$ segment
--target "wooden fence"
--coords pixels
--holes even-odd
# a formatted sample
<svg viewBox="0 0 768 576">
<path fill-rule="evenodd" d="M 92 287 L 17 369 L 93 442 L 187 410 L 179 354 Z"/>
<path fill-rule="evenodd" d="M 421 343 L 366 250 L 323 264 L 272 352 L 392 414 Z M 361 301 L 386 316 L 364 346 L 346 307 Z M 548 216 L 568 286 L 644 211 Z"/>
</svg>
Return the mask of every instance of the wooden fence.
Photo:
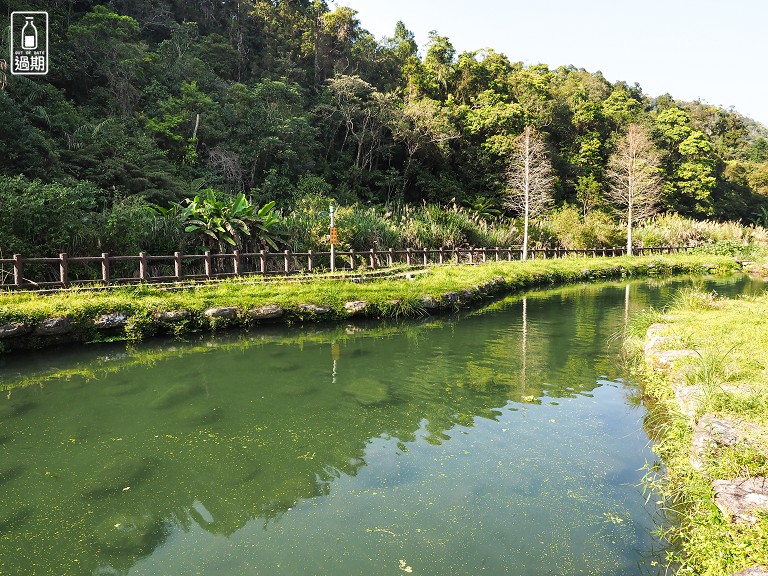
<svg viewBox="0 0 768 576">
<path fill-rule="evenodd" d="M 0 259 L 0 288 L 15 290 L 32 290 L 50 287 L 68 287 L 73 285 L 99 283 L 104 285 L 146 282 L 179 282 L 187 280 L 206 280 L 251 275 L 282 275 L 328 271 L 331 252 L 271 252 L 263 251 L 255 253 L 235 252 L 226 254 L 195 254 L 151 255 L 143 251 L 139 255 L 117 256 L 104 253 L 99 256 L 74 257 L 64 253 L 52 258 L 26 258 L 16 253 L 12 258 Z M 378 270 L 400 264 L 411 266 L 423 266 L 447 264 L 477 264 L 489 262 L 520 260 L 523 252 L 519 247 L 495 248 L 414 249 L 396 250 L 336 251 L 336 269 L 342 271 Z M 531 259 L 574 257 L 604 257 L 621 256 L 626 253 L 626 248 L 603 248 L 584 250 L 555 249 L 529 249 L 528 254 Z M 687 251 L 692 247 L 635 248 L 634 253 L 638 255 L 677 253 Z"/>
</svg>

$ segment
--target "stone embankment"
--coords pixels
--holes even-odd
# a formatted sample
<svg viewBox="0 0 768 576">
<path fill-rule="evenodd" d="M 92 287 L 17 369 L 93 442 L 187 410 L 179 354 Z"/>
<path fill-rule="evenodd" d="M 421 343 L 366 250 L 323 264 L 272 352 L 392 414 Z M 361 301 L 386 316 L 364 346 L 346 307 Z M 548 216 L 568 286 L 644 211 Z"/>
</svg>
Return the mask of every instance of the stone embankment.
<svg viewBox="0 0 768 576">
<path fill-rule="evenodd" d="M 734 415 L 703 413 L 706 395 L 710 392 L 703 385 L 692 384 L 691 374 L 698 369 L 702 359 L 696 351 L 685 348 L 681 337 L 675 333 L 671 324 L 652 324 L 647 331 L 643 350 L 647 365 L 654 371 L 663 374 L 671 385 L 678 412 L 687 418 L 692 429 L 692 441 L 690 449 L 690 461 L 693 468 L 705 474 L 708 460 L 717 458 L 718 451 L 726 447 L 743 447 L 760 451 L 768 457 L 768 429 L 756 423 Z M 712 500 L 726 519 L 731 522 L 756 523 L 760 513 L 768 513 L 768 479 L 764 477 L 737 477 L 733 478 L 706 478 L 712 484 Z M 768 566 L 751 566 L 738 572 L 732 576 L 768 576 Z M 753 394 L 757 392 L 747 386 L 732 386 L 725 384 L 719 387 L 725 392 L 735 396 Z"/>
<path fill-rule="evenodd" d="M 750 261 L 739 261 L 744 271 L 749 274 L 754 276 L 758 276 L 764 278 L 768 278 L 768 261 L 764 260 L 760 262 Z"/>
<path fill-rule="evenodd" d="M 470 289 L 459 292 L 447 292 L 438 296 L 425 296 L 419 299 L 416 305 L 406 306 L 402 300 L 391 300 L 384 306 L 376 306 L 365 300 L 351 300 L 336 308 L 312 303 L 302 303 L 285 308 L 273 303 L 247 309 L 237 306 L 218 306 L 198 309 L 182 309 L 157 312 L 148 317 L 117 310 L 91 317 L 54 317 L 0 324 L 0 351 L 37 349 L 60 344 L 121 339 L 138 339 L 155 334 L 182 334 L 188 332 L 235 328 L 252 329 L 267 323 L 294 323 L 344 319 L 364 316 L 378 318 L 402 315 L 416 315 L 454 310 L 460 307 L 474 305 L 489 297 L 508 291 L 509 286 L 502 277 L 497 277 Z"/>
</svg>

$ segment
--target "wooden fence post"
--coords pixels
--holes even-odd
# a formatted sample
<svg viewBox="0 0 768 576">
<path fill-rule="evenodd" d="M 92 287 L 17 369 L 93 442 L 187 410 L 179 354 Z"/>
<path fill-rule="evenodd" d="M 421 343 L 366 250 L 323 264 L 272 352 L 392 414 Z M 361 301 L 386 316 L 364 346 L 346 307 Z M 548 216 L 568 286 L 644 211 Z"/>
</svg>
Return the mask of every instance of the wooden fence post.
<svg viewBox="0 0 768 576">
<path fill-rule="evenodd" d="M 425 247 L 423 250 L 423 265 L 426 266 L 428 265 L 429 253 L 429 249 Z"/>
<path fill-rule="evenodd" d="M 411 249 L 410 247 L 406 249 L 406 263 L 409 267 L 411 264 Z"/>
<path fill-rule="evenodd" d="M 60 253 L 59 256 L 60 280 L 62 286 L 66 288 L 68 285 L 68 253 Z"/>
<path fill-rule="evenodd" d="M 23 257 L 19 254 L 13 254 L 14 278 L 14 285 L 19 288 L 23 282 Z"/>
<path fill-rule="evenodd" d="M 351 270 L 355 270 L 355 264 L 356 266 L 355 259 L 355 253 L 354 249 L 350 248 L 350 266 Z"/>
<path fill-rule="evenodd" d="M 376 253 L 374 248 L 370 249 L 370 268 L 373 270 L 377 269 L 376 268 Z"/>
<path fill-rule="evenodd" d="M 482 254 L 482 261 L 483 263 L 487 263 L 487 248 L 483 247 L 481 250 Z"/>
<path fill-rule="evenodd" d="M 261 250 L 259 254 L 260 258 L 260 271 L 262 275 L 266 275 L 267 265 L 267 259 L 265 250 Z"/>
<path fill-rule="evenodd" d="M 284 253 L 284 270 L 286 274 L 290 274 L 290 250 L 285 250 Z"/>
<path fill-rule="evenodd" d="M 391 267 L 394 265 L 394 252 L 393 248 L 389 248 L 388 251 L 388 266 Z"/>
<path fill-rule="evenodd" d="M 109 253 L 102 253 L 101 256 L 102 280 L 105 284 L 110 284 L 110 270 L 109 257 Z"/>
<path fill-rule="evenodd" d="M 442 245 L 439 249 L 439 264 L 444 264 L 444 248 Z"/>
<path fill-rule="evenodd" d="M 149 255 L 145 252 L 140 252 L 139 255 L 140 259 L 139 264 L 139 277 L 141 281 L 146 281 L 148 276 L 148 261 L 147 256 Z"/>
<path fill-rule="evenodd" d="M 210 251 L 205 251 L 204 256 L 204 261 L 205 273 L 206 277 L 210 279 L 212 276 L 212 257 Z"/>
<path fill-rule="evenodd" d="M 177 251 L 178 252 L 174 252 L 174 274 L 177 281 L 181 281 L 183 277 L 182 272 L 182 253 Z"/>
<path fill-rule="evenodd" d="M 313 252 L 312 250 L 308 250 L 308 272 L 312 273 L 314 265 L 313 256 Z"/>
<path fill-rule="evenodd" d="M 233 267 L 234 273 L 237 277 L 241 275 L 241 254 L 239 250 L 233 250 Z"/>
</svg>

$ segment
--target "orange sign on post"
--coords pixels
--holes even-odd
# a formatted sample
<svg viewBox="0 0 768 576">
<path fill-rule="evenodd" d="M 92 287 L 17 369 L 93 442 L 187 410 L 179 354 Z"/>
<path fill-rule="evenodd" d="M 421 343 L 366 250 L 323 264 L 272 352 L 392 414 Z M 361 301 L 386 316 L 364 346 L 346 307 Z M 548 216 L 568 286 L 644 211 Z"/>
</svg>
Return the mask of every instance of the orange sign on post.
<svg viewBox="0 0 768 576">
<path fill-rule="evenodd" d="M 337 228 L 333 226 L 330 230 L 330 243 L 334 245 L 339 243 L 338 242 L 338 235 Z"/>
</svg>

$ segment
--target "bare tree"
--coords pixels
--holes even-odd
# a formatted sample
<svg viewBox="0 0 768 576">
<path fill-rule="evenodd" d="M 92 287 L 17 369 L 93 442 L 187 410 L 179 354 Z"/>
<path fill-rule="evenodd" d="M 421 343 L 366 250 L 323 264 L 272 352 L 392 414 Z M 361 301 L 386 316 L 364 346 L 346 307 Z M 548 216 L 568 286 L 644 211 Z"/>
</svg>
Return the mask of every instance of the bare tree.
<svg viewBox="0 0 768 576">
<path fill-rule="evenodd" d="M 646 129 L 638 124 L 630 124 L 626 134 L 619 142 L 616 150 L 609 159 L 607 174 L 610 184 L 606 197 L 615 204 L 614 209 L 626 218 L 627 232 L 627 254 L 632 256 L 632 224 L 656 214 L 657 205 L 661 191 L 661 179 L 659 167 L 660 157 Z"/>
<path fill-rule="evenodd" d="M 240 158 L 238 154 L 222 148 L 214 148 L 209 151 L 208 160 L 208 166 L 214 171 L 222 175 L 225 179 L 227 190 L 233 194 L 244 191 L 244 179 L 245 173 Z M 251 184 L 254 183 L 252 178 Z"/>
<path fill-rule="evenodd" d="M 514 140 L 514 146 L 507 175 L 508 193 L 505 205 L 516 211 L 524 217 L 523 253 L 522 259 L 526 261 L 528 254 L 529 219 L 541 214 L 548 208 L 552 201 L 551 189 L 554 178 L 552 168 L 543 137 L 532 126 L 526 126 L 524 132 Z"/>
</svg>

